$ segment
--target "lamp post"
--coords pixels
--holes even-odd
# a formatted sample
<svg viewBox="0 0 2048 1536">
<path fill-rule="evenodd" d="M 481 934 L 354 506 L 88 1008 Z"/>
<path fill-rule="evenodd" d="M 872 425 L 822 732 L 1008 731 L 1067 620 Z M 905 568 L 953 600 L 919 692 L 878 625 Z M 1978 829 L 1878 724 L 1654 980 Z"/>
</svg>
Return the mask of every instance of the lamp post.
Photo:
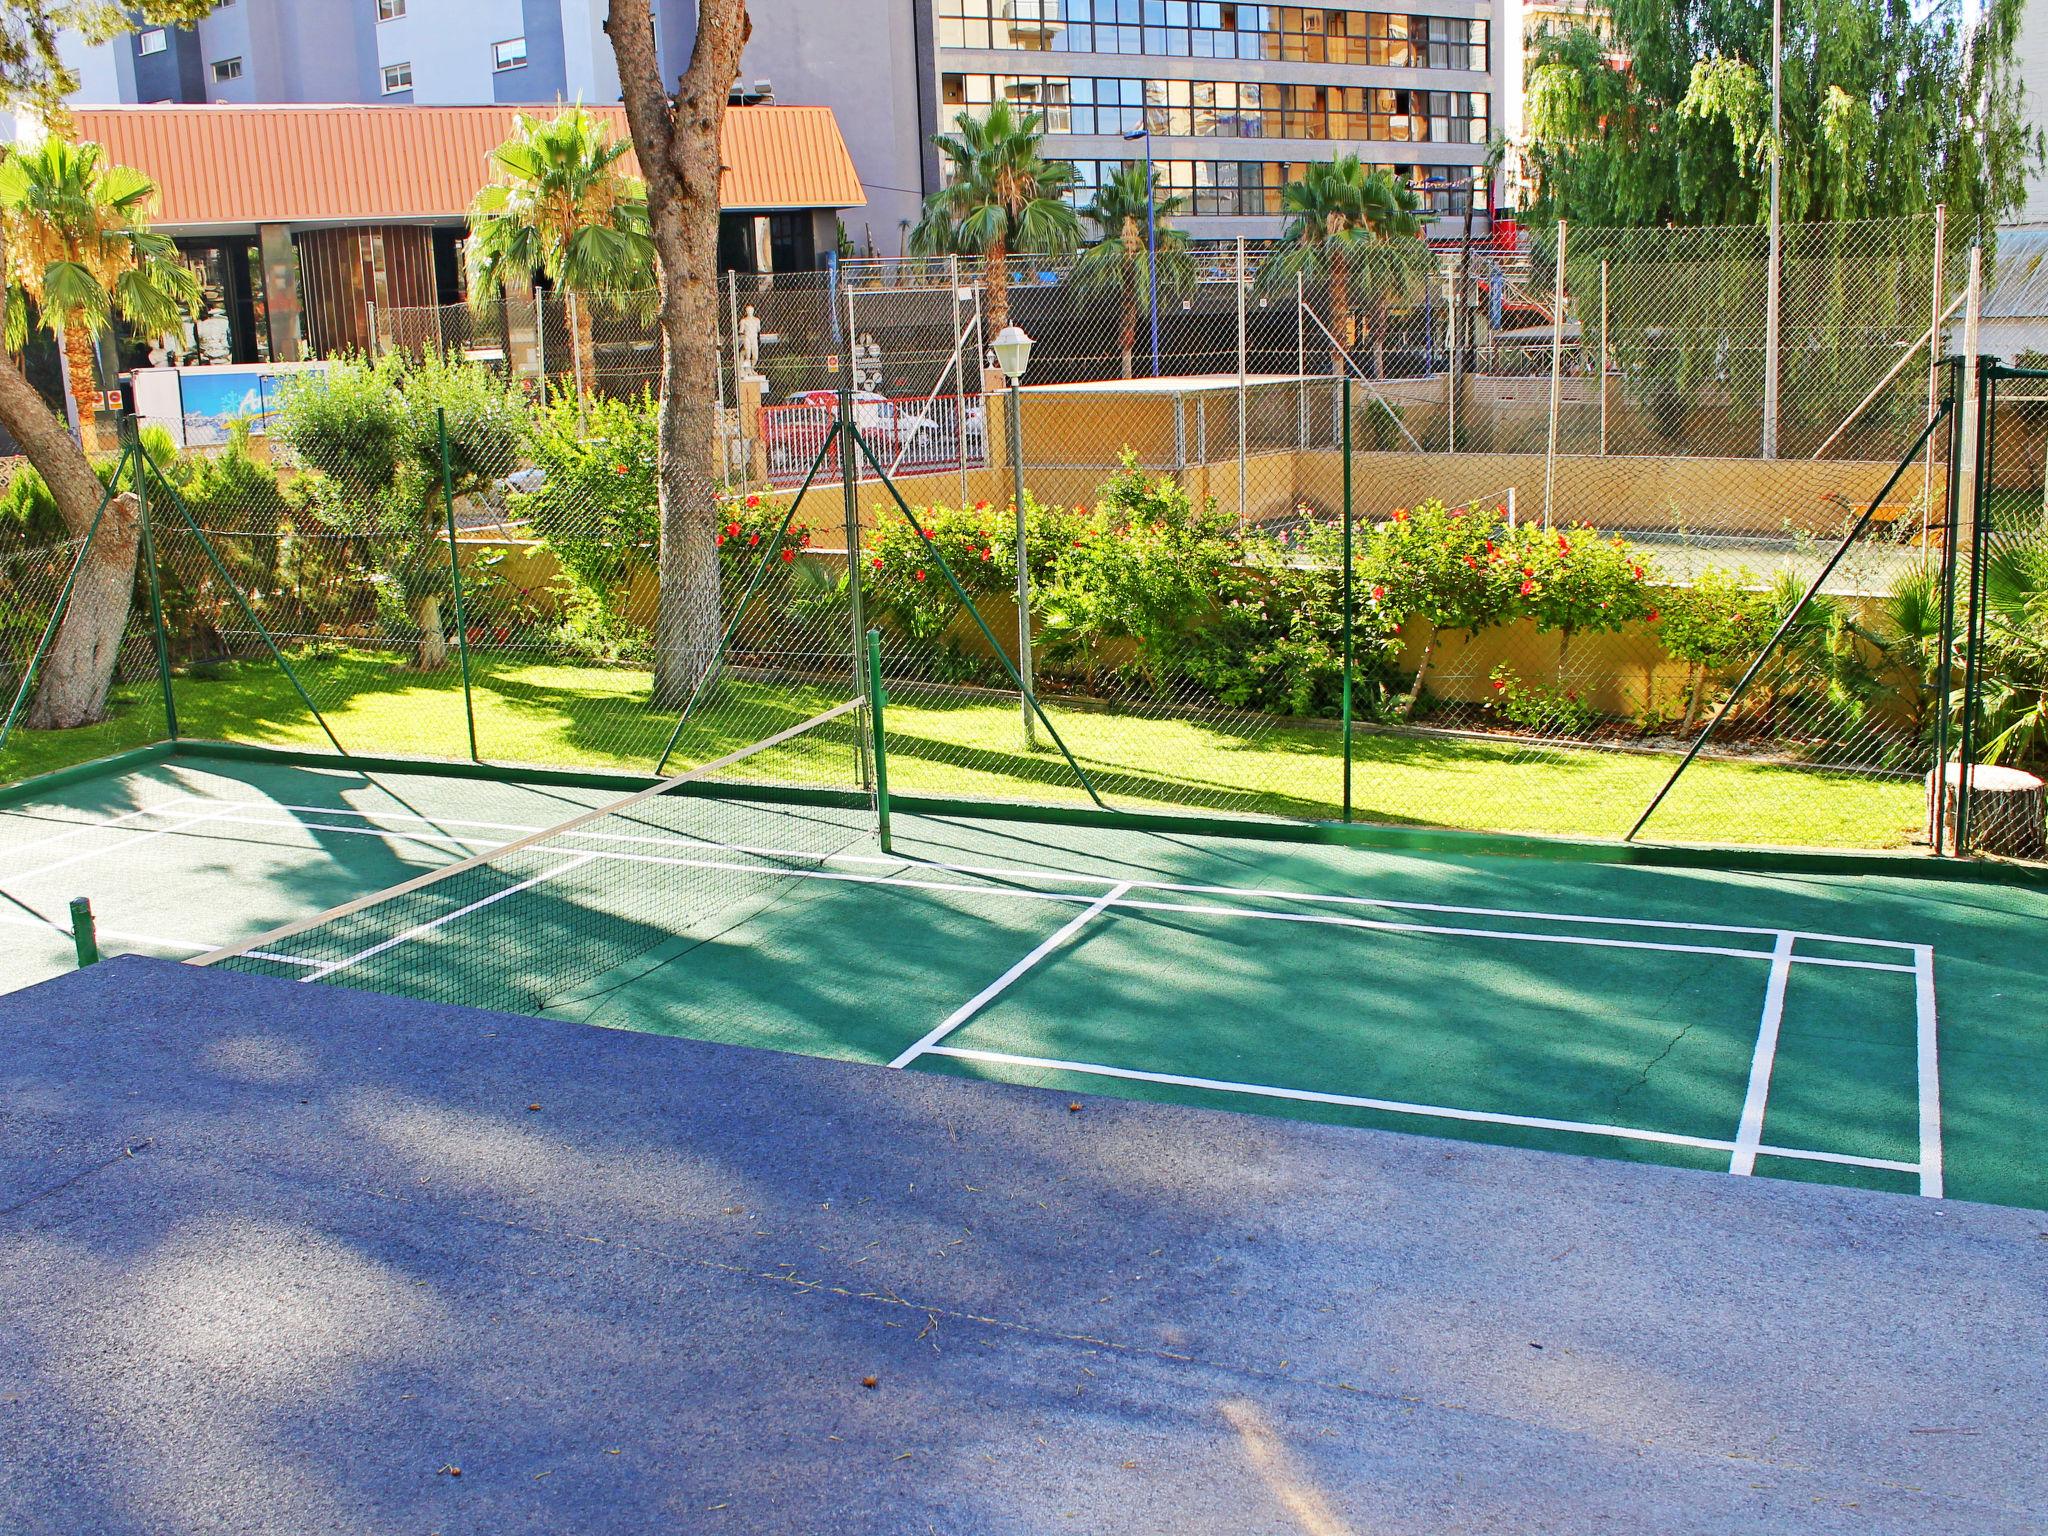
<svg viewBox="0 0 2048 1536">
<path fill-rule="evenodd" d="M 1147 183 L 1147 228 L 1148 286 L 1150 293 L 1150 332 L 1152 375 L 1156 380 L 1160 375 L 1160 342 L 1156 223 L 1156 182 L 1154 176 L 1152 134 L 1148 125 L 1124 132 L 1122 136 L 1126 141 L 1144 140 Z"/>
<path fill-rule="evenodd" d="M 1028 552 L 1022 450 L 1020 384 L 1028 363 L 1034 340 L 1016 324 L 1009 324 L 998 333 L 990 344 L 998 365 L 1008 382 L 1008 452 L 1012 466 L 1016 564 L 1016 602 L 1018 613 L 1018 641 L 1017 672 L 1026 697 L 1021 700 L 1025 748 L 1036 749 L 1034 717 L 1029 694 L 1033 687 Z"/>
</svg>

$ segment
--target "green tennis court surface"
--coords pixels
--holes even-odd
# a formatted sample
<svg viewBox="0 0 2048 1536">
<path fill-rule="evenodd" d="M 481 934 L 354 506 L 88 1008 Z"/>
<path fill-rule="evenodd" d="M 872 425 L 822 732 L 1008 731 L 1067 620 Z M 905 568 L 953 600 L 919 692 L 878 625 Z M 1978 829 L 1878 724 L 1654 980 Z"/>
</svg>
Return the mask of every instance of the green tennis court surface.
<svg viewBox="0 0 2048 1536">
<path fill-rule="evenodd" d="M 1992 883 L 1664 869 L 1520 858 L 1402 854 L 1280 842 L 900 814 L 886 854 L 867 810 L 665 794 L 525 848 L 522 839 L 618 798 L 614 791 L 176 756 L 137 772 L 86 779 L 0 812 L 1 986 L 18 987 L 71 966 L 68 900 L 90 897 L 104 950 L 190 958 L 271 935 L 223 965 L 265 974 L 937 1072 L 1752 1174 L 2048 1208 L 2048 1058 L 2040 1023 L 2048 894 Z M 498 849 L 507 851 L 417 890 L 291 930 L 313 915 Z"/>
</svg>

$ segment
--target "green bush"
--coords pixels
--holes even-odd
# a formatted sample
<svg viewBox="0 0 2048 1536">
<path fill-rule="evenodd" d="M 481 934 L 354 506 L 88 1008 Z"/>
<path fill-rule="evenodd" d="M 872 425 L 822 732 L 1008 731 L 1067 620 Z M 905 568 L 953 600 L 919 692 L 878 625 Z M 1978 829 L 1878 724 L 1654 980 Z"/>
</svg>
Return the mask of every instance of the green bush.
<svg viewBox="0 0 2048 1536">
<path fill-rule="evenodd" d="M 1584 736 L 1599 722 L 1598 712 L 1581 700 L 1577 689 L 1527 683 L 1512 668 L 1504 663 L 1493 670 L 1489 678 L 1491 692 L 1486 708 L 1504 720 L 1548 736 Z"/>
</svg>

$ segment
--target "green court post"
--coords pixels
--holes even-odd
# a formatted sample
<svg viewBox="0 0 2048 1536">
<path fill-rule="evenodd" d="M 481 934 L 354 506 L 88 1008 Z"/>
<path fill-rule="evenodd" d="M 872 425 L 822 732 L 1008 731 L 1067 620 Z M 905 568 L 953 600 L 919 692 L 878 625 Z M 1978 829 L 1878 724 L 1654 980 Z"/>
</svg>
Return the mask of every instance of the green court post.
<svg viewBox="0 0 2048 1536">
<path fill-rule="evenodd" d="M 839 445 L 849 606 L 854 653 L 855 687 L 865 690 L 868 672 L 864 664 L 865 634 L 861 531 L 858 507 L 858 439 L 855 425 L 853 392 L 850 371 L 838 378 L 836 392 L 838 418 L 836 434 Z M 872 765 L 868 740 L 857 735 L 857 769 L 863 789 L 871 784 Z M 840 360 L 833 358 L 835 371 Z"/>
<path fill-rule="evenodd" d="M 452 594 L 465 703 L 465 715 L 471 761 L 480 761 L 471 682 L 471 664 L 452 481 L 452 468 L 445 408 L 437 408 L 437 431 L 443 501 L 450 562 Z"/>
<path fill-rule="evenodd" d="M 164 707 L 167 738 L 175 742 L 179 733 L 158 562 L 155 549 L 147 481 L 152 470 L 139 451 L 139 421 L 131 415 L 124 420 L 123 437 L 132 436 L 138 446 L 134 458 L 134 472 L 140 532 L 140 558 L 146 572 L 154 647 Z"/>
<path fill-rule="evenodd" d="M 71 899 L 69 906 L 77 963 L 80 969 L 96 964 L 101 957 L 97 942 L 95 922 L 89 899 L 82 896 Z"/>
<path fill-rule="evenodd" d="M 883 853 L 891 853 L 890 808 L 887 780 L 884 712 L 886 697 L 883 681 L 881 655 L 881 632 L 871 628 L 866 635 L 866 660 L 875 798 L 878 822 L 879 845 Z"/>
<path fill-rule="evenodd" d="M 1352 820 L 1353 786 L 1353 700 L 1354 632 L 1352 379 L 1348 371 L 1343 375 L 1341 392 L 1342 524 L 1341 546 L 1342 628 L 1343 653 L 1341 685 L 1342 745 L 1342 820 Z"/>
</svg>

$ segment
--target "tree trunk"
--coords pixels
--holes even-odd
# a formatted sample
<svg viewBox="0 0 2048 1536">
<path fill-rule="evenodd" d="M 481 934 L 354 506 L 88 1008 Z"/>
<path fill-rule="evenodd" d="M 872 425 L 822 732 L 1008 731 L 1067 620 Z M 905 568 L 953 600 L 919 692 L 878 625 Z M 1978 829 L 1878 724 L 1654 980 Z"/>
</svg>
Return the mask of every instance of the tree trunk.
<svg viewBox="0 0 2048 1536">
<path fill-rule="evenodd" d="M 46 659 L 36 698 L 24 722 L 33 728 L 85 724 L 101 718 L 128 613 L 139 538 L 139 521 L 132 499 L 125 498 L 108 508 L 88 564 L 80 573 L 71 608 Z M 0 357 L 0 421 L 45 481 L 71 537 L 82 540 L 104 496 L 104 488 L 64 423 L 53 415 L 12 359 Z"/>
<path fill-rule="evenodd" d="M 442 598 L 438 593 L 415 599 L 412 617 L 420 633 L 414 668 L 422 672 L 438 671 L 448 663 L 448 644 L 442 618 Z"/>
<path fill-rule="evenodd" d="M 1124 310 L 1121 332 L 1121 347 L 1122 377 L 1127 380 L 1133 379 L 1134 355 L 1138 325 L 1138 303 L 1134 290 L 1128 297 Z"/>
<path fill-rule="evenodd" d="M 1009 324 L 1008 250 L 1005 241 L 998 240 L 991 245 L 984 258 L 983 285 L 986 298 L 988 335 L 991 339 Z"/>
<path fill-rule="evenodd" d="M 1428 637 L 1424 642 L 1420 663 L 1416 671 L 1411 692 L 1402 707 L 1401 716 L 1404 720 L 1412 718 L 1419 703 L 1427 670 L 1431 660 L 1435 643 L 1439 632 L 1433 623 Z"/>
<path fill-rule="evenodd" d="M 1351 331 L 1354 319 L 1350 311 L 1348 271 L 1343 260 L 1338 258 L 1331 261 L 1330 286 L 1332 317 L 1337 344 L 1332 349 L 1333 370 L 1341 376 L 1348 370 L 1347 352 L 1356 331 L 1347 337 L 1347 331 Z"/>
<path fill-rule="evenodd" d="M 595 393 L 597 372 L 593 323 L 580 296 L 570 295 L 567 300 L 572 318 L 572 336 L 576 373 L 576 385 L 581 398 Z M 579 422 L 583 400 L 579 398 Z"/>
<path fill-rule="evenodd" d="M 744 0 L 701 0 L 691 58 L 672 101 L 661 77 L 649 0 L 610 0 L 607 27 L 618 63 L 624 103 L 638 160 L 647 184 L 651 235 L 656 253 L 662 352 L 658 489 L 660 529 L 654 701 L 663 708 L 681 708 L 715 658 L 722 628 L 718 560 L 713 540 L 718 509 L 716 405 L 707 384 L 717 367 L 716 254 L 719 211 L 720 139 L 728 96 L 750 28 Z"/>
<path fill-rule="evenodd" d="M 85 454 L 102 451 L 97 421 L 97 409 L 100 396 L 91 332 L 82 325 L 73 324 L 62 328 L 62 343 L 65 351 L 70 388 L 78 413 L 79 439 Z"/>
<path fill-rule="evenodd" d="M 1681 734 L 1689 734 L 1696 724 L 1704 699 L 1708 678 L 1707 668 L 1702 665 L 1695 665 L 1688 693 L 1686 706 L 1681 724 Z"/>
</svg>

